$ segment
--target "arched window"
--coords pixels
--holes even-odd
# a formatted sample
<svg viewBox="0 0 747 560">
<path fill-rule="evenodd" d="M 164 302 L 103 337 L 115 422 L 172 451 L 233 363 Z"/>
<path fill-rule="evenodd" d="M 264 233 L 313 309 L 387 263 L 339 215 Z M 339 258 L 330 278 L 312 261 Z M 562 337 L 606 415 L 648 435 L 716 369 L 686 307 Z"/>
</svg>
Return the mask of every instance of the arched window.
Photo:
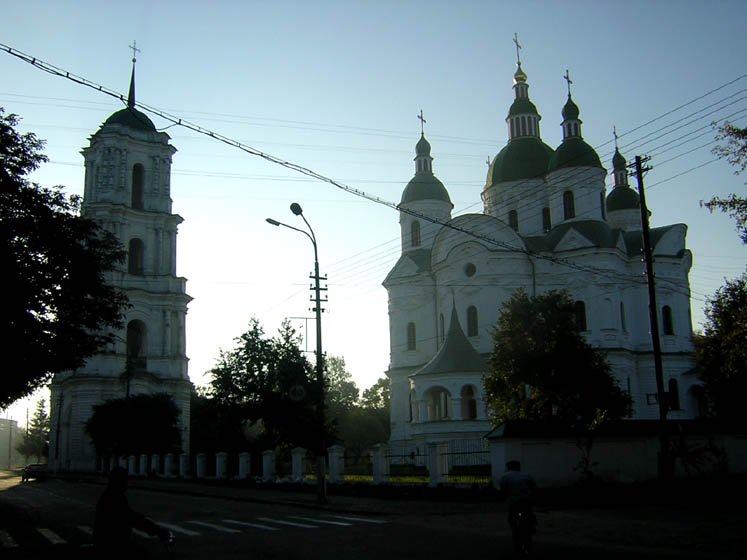
<svg viewBox="0 0 747 560">
<path fill-rule="evenodd" d="M 475 420 L 477 417 L 477 402 L 475 398 L 474 389 L 470 386 L 466 386 L 462 388 L 461 397 L 462 419 L 465 420 Z"/>
<path fill-rule="evenodd" d="M 570 191 L 565 191 L 563 195 L 564 219 L 571 219 L 575 217 L 575 205 L 573 193 Z"/>
<path fill-rule="evenodd" d="M 143 165 L 138 163 L 134 165 L 132 172 L 131 206 L 133 209 L 144 209 L 144 192 L 145 174 Z"/>
<path fill-rule="evenodd" d="M 551 230 L 551 216 L 549 208 L 545 207 L 542 211 L 543 231 L 548 232 Z"/>
<path fill-rule="evenodd" d="M 412 351 L 416 350 L 416 329 L 415 324 L 411 322 L 407 326 L 407 347 L 408 351 Z"/>
<path fill-rule="evenodd" d="M 602 220 L 606 220 L 606 210 L 605 197 L 604 192 L 600 192 L 600 200 L 601 216 Z"/>
<path fill-rule="evenodd" d="M 443 343 L 445 338 L 445 326 L 444 315 L 441 313 L 439 317 L 439 324 L 440 342 Z"/>
<path fill-rule="evenodd" d="M 411 247 L 417 247 L 421 245 L 421 233 L 420 226 L 418 221 L 413 221 L 411 224 Z"/>
<path fill-rule="evenodd" d="M 526 117 L 522 115 L 521 120 L 521 136 L 526 136 L 527 134 L 527 126 Z"/>
<path fill-rule="evenodd" d="M 518 232 L 518 214 L 516 210 L 510 210 L 508 214 L 508 219 L 509 225 L 513 230 Z"/>
<path fill-rule="evenodd" d="M 625 311 L 623 302 L 620 302 L 620 318 L 621 328 L 623 332 L 627 332 L 626 323 Z"/>
<path fill-rule="evenodd" d="M 585 304 L 583 301 L 576 301 L 574 304 L 574 311 L 575 319 L 580 331 L 586 331 L 587 329 L 586 313 Z"/>
<path fill-rule="evenodd" d="M 144 262 L 144 244 L 140 239 L 134 238 L 129 241 L 128 262 L 128 271 L 130 274 L 141 275 L 144 273 L 143 260 Z"/>
<path fill-rule="evenodd" d="M 664 335 L 673 335 L 674 333 L 672 311 L 669 306 L 664 306 L 662 309 L 662 326 Z"/>
<path fill-rule="evenodd" d="M 676 379 L 673 378 L 668 381 L 668 405 L 671 410 L 680 410 L 680 402 L 678 382 Z"/>
<path fill-rule="evenodd" d="M 146 352 L 147 344 L 145 324 L 141 321 L 137 320 L 132 320 L 127 326 L 126 342 L 127 362 L 129 370 L 138 369 L 146 369 Z"/>
<path fill-rule="evenodd" d="M 426 397 L 428 412 L 428 416 L 427 420 L 431 421 L 446 420 L 451 417 L 450 410 L 451 406 L 450 404 L 451 398 L 449 393 L 442 387 L 436 387 L 429 390 Z"/>
<path fill-rule="evenodd" d="M 478 336 L 478 314 L 476 306 L 470 306 L 467 310 L 467 336 L 472 337 Z"/>
</svg>

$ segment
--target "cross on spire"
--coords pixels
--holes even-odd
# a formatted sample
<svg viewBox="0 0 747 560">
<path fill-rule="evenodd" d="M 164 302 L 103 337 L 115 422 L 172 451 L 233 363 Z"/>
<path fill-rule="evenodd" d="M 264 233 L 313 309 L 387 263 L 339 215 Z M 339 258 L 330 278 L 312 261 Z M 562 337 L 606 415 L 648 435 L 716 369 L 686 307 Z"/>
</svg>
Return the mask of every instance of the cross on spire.
<svg viewBox="0 0 747 560">
<path fill-rule="evenodd" d="M 613 133 L 615 145 L 616 150 L 618 150 L 618 135 L 616 131 L 616 126 L 613 125 Z"/>
<path fill-rule="evenodd" d="M 520 60 L 520 50 L 522 47 L 519 42 L 518 39 L 518 35 L 516 32 L 514 35 L 513 42 L 514 42 L 516 46 L 517 58 L 517 65 L 521 66 L 520 65 L 521 63 Z"/>
<path fill-rule="evenodd" d="M 137 52 L 141 52 L 141 50 L 136 47 L 136 39 L 135 41 L 134 39 L 133 44 L 128 47 L 133 50 L 133 54 L 132 61 L 134 64 L 136 61 L 136 54 Z"/>
<path fill-rule="evenodd" d="M 570 98 L 571 93 L 570 92 L 570 85 L 573 83 L 571 79 L 569 74 L 569 70 L 567 69 L 565 74 L 564 77 L 564 78 L 567 82 L 568 94 Z"/>
<path fill-rule="evenodd" d="M 420 113 L 417 117 L 421 122 L 421 135 L 425 134 L 424 133 L 424 125 L 427 121 L 424 118 L 423 114 L 423 110 L 421 109 Z"/>
</svg>

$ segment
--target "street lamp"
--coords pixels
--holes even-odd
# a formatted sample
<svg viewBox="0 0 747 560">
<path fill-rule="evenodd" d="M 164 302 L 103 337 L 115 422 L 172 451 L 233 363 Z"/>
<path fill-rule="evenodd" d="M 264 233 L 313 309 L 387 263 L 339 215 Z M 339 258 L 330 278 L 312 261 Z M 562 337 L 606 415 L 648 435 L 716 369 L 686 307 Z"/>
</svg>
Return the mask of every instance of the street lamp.
<svg viewBox="0 0 747 560">
<path fill-rule="evenodd" d="M 294 202 L 290 206 L 290 210 L 297 216 L 301 216 L 309 231 L 297 228 L 270 218 L 265 220 L 272 225 L 285 227 L 306 235 L 312 243 L 314 251 L 314 279 L 316 326 L 316 374 L 319 387 L 319 401 L 317 405 L 318 420 L 320 433 L 319 438 L 320 448 L 317 457 L 317 484 L 318 494 L 317 498 L 319 503 L 326 503 L 326 471 L 324 433 L 325 427 L 324 402 L 324 382 L 321 325 L 321 293 L 318 256 L 316 237 L 299 204 Z"/>
</svg>

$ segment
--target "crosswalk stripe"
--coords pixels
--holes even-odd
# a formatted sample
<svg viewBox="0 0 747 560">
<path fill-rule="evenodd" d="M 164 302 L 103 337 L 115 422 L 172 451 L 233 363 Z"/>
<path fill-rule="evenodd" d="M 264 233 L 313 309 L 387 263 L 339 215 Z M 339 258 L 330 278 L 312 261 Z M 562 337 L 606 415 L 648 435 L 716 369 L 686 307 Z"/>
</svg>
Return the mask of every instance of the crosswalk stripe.
<svg viewBox="0 0 747 560">
<path fill-rule="evenodd" d="M 204 526 L 223 532 L 230 533 L 240 533 L 241 531 L 234 529 L 211 523 L 200 521 L 192 520 L 187 522 L 189 523 Z"/>
<path fill-rule="evenodd" d="M 79 525 L 77 528 L 83 532 L 91 536 L 93 535 L 93 530 L 90 526 L 84 525 Z"/>
<path fill-rule="evenodd" d="M 275 531 L 279 528 L 265 525 L 258 524 L 245 522 L 236 520 L 224 519 L 223 522 L 240 525 L 240 526 L 244 526 L 266 530 L 270 530 Z"/>
<path fill-rule="evenodd" d="M 339 526 L 352 526 L 352 523 L 345 522 L 339 521 L 334 521 L 321 519 L 317 519 L 299 516 L 289 516 L 290 518 L 295 519 L 317 523 L 332 525 Z"/>
<path fill-rule="evenodd" d="M 2 547 L 13 548 L 18 547 L 18 545 L 11 535 L 4 531 L 0 530 L 0 542 L 2 543 Z"/>
<path fill-rule="evenodd" d="M 180 526 L 166 523 L 158 521 L 158 524 L 174 532 L 182 534 L 189 536 L 199 536 L 201 533 L 187 529 Z"/>
<path fill-rule="evenodd" d="M 312 525 L 297 523 L 281 520 L 269 518 L 262 517 L 258 517 L 257 520 L 273 523 L 303 528 L 317 528 L 316 526 Z"/>
<path fill-rule="evenodd" d="M 357 517 L 343 516 L 335 515 L 334 518 L 341 519 L 349 521 L 361 522 L 377 524 L 385 524 L 388 522 L 381 520 L 377 520 Z"/>
<path fill-rule="evenodd" d="M 133 533 L 143 538 L 149 539 L 154 538 L 153 536 L 146 533 L 142 531 L 137 529 L 133 529 Z"/>
<path fill-rule="evenodd" d="M 37 528 L 37 531 L 49 541 L 53 544 L 66 544 L 67 541 L 49 529 L 45 528 Z"/>
</svg>

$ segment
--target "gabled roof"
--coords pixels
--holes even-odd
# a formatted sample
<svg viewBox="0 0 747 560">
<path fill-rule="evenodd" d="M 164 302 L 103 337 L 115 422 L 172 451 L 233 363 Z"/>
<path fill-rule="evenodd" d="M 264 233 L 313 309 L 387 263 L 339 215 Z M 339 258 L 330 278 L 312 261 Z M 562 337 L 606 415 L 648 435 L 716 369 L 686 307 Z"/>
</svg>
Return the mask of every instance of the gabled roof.
<svg viewBox="0 0 747 560">
<path fill-rule="evenodd" d="M 459 323 L 456 307 L 453 307 L 448 333 L 443 344 L 435 356 L 422 368 L 412 375 L 421 376 L 445 373 L 487 373 L 487 362 L 474 348 L 465 335 Z"/>
</svg>

